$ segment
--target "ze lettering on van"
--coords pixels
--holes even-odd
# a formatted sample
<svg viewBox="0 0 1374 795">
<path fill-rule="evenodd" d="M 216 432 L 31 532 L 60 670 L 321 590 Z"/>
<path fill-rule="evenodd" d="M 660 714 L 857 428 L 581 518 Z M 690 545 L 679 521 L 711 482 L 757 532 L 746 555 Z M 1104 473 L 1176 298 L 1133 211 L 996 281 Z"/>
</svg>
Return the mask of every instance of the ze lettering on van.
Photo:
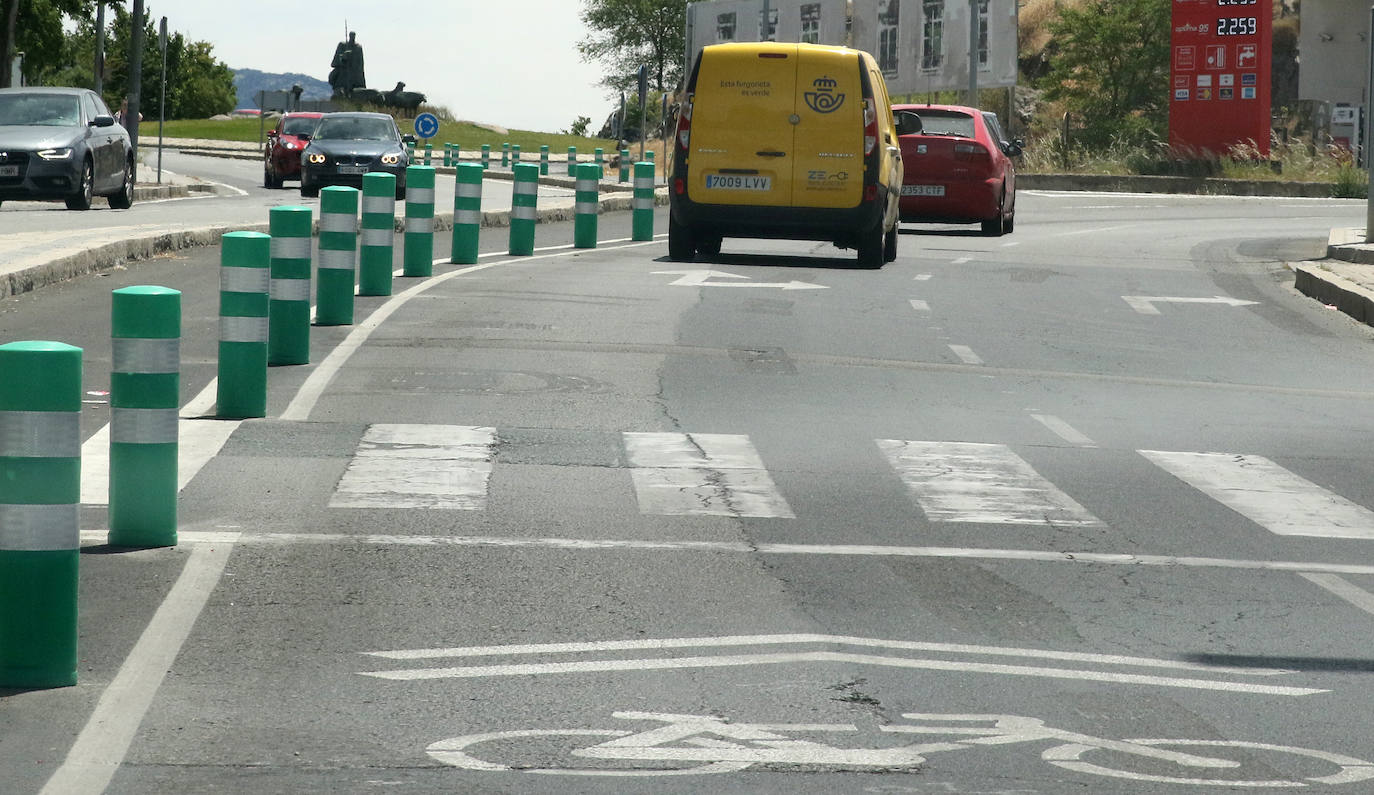
<svg viewBox="0 0 1374 795">
<path fill-rule="evenodd" d="M 837 93 L 838 81 L 824 76 L 813 81 L 813 91 L 804 92 L 804 100 L 812 110 L 824 114 L 829 114 L 839 109 L 844 103 L 846 97 L 845 93 Z"/>
<path fill-rule="evenodd" d="M 848 172 L 842 171 L 832 173 L 825 170 L 808 170 L 807 177 L 807 188 L 813 190 L 838 190 L 845 187 L 849 178 Z"/>
</svg>

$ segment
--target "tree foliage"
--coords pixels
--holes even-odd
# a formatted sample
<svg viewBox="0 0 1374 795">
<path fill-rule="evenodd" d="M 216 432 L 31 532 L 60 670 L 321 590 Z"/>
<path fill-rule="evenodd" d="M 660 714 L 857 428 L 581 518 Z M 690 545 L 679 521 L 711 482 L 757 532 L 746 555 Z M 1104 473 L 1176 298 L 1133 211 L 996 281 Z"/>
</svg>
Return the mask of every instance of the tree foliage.
<svg viewBox="0 0 1374 795">
<path fill-rule="evenodd" d="M 1077 122 L 1083 124 L 1082 142 L 1090 146 L 1110 144 L 1114 141 L 1135 144 L 1165 138 L 1168 118 L 1171 1 L 1167 0 L 1089 0 L 1080 5 L 1059 7 L 1059 18 L 1049 24 L 1057 49 L 1049 59 L 1049 72 L 1040 82 L 1050 100 L 1063 99 Z"/>
<path fill-rule="evenodd" d="M 97 0 L 0 0 L 0 87 L 8 87 L 10 78 L 10 63 L 14 54 L 25 53 L 24 72 L 27 80 L 37 74 L 59 68 L 62 64 L 64 47 L 63 21 L 67 19 L 81 20 L 93 16 Z M 105 5 L 111 6 L 121 0 L 101 0 Z"/>
<path fill-rule="evenodd" d="M 603 63 L 608 71 L 601 84 L 615 90 L 631 90 L 635 88 L 637 71 L 640 65 L 649 65 L 650 85 L 661 91 L 675 86 L 681 81 L 682 61 L 686 44 L 684 28 L 687 0 L 583 0 L 581 19 L 590 33 L 576 45 L 584 61 Z"/>
</svg>

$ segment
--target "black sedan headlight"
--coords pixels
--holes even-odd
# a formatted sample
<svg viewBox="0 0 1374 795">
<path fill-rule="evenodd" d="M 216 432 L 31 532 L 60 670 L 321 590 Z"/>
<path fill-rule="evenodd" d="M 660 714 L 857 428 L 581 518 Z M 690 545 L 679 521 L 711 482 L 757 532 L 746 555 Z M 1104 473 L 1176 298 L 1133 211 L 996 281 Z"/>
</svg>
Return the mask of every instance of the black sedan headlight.
<svg viewBox="0 0 1374 795">
<path fill-rule="evenodd" d="M 326 163 L 328 159 L 325 154 L 317 152 L 311 152 L 306 155 L 307 161 L 312 164 L 319 165 Z"/>
<path fill-rule="evenodd" d="M 391 153 L 381 156 L 381 162 L 386 165 L 397 165 L 400 161 L 401 157 L 401 153 Z"/>
</svg>

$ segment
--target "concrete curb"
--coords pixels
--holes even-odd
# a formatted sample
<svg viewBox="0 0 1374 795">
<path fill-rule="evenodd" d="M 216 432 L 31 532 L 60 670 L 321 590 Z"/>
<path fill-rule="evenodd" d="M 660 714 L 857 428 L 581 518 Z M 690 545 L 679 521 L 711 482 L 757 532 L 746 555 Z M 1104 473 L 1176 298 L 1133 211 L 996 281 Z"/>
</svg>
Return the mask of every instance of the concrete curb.
<svg viewBox="0 0 1374 795">
<path fill-rule="evenodd" d="M 1356 320 L 1369 325 L 1374 325 L 1374 292 L 1332 271 L 1321 263 L 1300 263 L 1293 266 L 1295 274 L 1295 286 L 1298 291 L 1327 305 L 1332 306 Z"/>
<path fill-rule="evenodd" d="M 187 248 L 218 245 L 223 234 L 236 231 L 268 232 L 268 222 L 258 224 L 212 226 L 178 231 L 146 234 L 100 245 L 8 274 L 0 274 L 0 299 L 36 290 L 49 285 Z M 574 220 L 574 206 L 540 209 L 537 214 L 537 224 Z M 600 213 L 631 210 L 632 196 L 602 197 Z M 510 226 L 510 210 L 483 212 L 481 226 L 496 228 Z M 453 212 L 436 213 L 433 227 L 436 232 L 451 231 L 453 224 Z M 655 204 L 664 207 L 668 202 L 667 188 L 656 191 Z M 397 217 L 394 228 L 398 232 L 405 232 L 404 217 Z M 195 190 L 197 186 L 162 186 L 157 190 L 168 190 L 179 187 Z M 318 235 L 318 218 L 313 232 Z"/>
</svg>

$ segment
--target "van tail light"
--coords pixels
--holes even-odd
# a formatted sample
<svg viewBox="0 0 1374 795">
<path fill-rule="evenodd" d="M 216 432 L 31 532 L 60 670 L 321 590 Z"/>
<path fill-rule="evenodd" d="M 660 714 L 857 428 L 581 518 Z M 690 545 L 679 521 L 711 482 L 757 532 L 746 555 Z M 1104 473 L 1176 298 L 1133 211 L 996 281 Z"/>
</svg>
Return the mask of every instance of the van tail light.
<svg viewBox="0 0 1374 795">
<path fill-rule="evenodd" d="M 864 152 L 865 158 L 873 153 L 878 139 L 877 112 L 872 99 L 866 97 L 863 101 L 863 108 L 865 129 L 864 134 Z"/>
<path fill-rule="evenodd" d="M 692 113 L 694 100 L 694 94 L 688 94 L 680 109 L 677 127 L 677 137 L 679 149 L 685 153 L 689 146 Z"/>
<path fill-rule="evenodd" d="M 680 196 L 685 194 L 686 192 L 685 180 L 681 178 L 674 179 L 673 187 L 676 194 Z"/>
</svg>

